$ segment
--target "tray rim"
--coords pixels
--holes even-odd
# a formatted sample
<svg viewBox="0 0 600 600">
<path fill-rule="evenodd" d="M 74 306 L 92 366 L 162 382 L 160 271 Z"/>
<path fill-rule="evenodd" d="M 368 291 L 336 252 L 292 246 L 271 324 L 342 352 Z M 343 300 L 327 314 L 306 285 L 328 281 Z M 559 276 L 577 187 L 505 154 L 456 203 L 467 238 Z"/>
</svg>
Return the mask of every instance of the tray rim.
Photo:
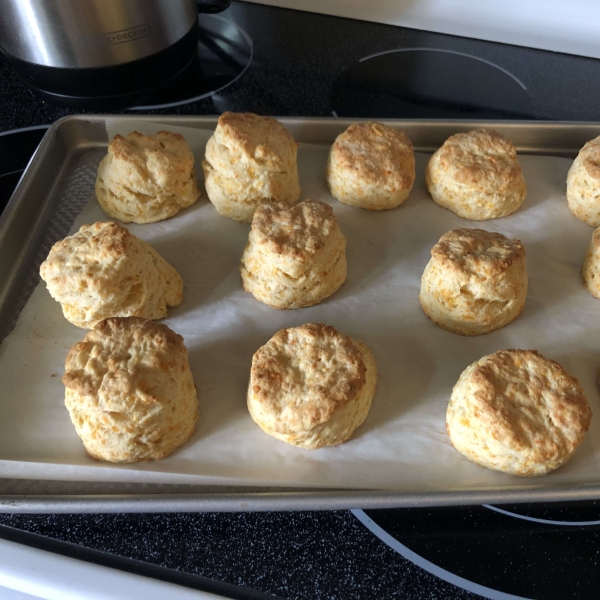
<svg viewBox="0 0 600 600">
<path fill-rule="evenodd" d="M 510 486 L 485 490 L 426 491 L 411 492 L 394 490 L 334 490 L 328 489 L 304 491 L 300 487 L 293 491 L 275 491 L 270 487 L 265 487 L 259 492 L 248 492 L 237 486 L 221 486 L 219 493 L 210 491 L 212 486 L 199 484 L 178 484 L 177 488 L 202 487 L 208 491 L 189 493 L 173 493 L 168 491 L 169 484 L 145 484 L 148 493 L 78 494 L 28 493 L 17 484 L 14 479 L 0 478 L 0 513 L 181 512 L 242 512 L 247 511 L 373 509 L 405 507 L 426 507 L 529 502 L 575 501 L 600 498 L 600 483 L 565 485 L 554 487 L 538 485 L 525 488 Z M 36 175 L 36 169 L 63 129 L 80 122 L 103 125 L 106 119 L 127 120 L 135 119 L 188 126 L 195 124 L 215 126 L 219 115 L 98 115 L 69 115 L 58 120 L 49 127 L 29 162 L 0 219 L 0 239 L 4 236 L 14 214 Z M 600 134 L 600 122 L 478 120 L 392 119 L 377 120 L 410 128 L 422 127 L 434 131 L 453 129 L 457 132 L 475 128 L 488 127 L 505 130 L 578 133 L 576 138 L 589 139 Z M 370 119 L 319 117 L 278 117 L 281 122 L 290 126 L 323 126 L 344 128 L 352 123 L 368 121 Z M 21 487 L 26 489 L 31 484 L 60 486 L 61 482 L 29 479 L 22 479 Z M 573 155 L 581 148 L 572 144 L 567 148 L 560 148 L 551 153 Z M 543 146 L 536 151 L 520 151 L 524 153 L 542 153 Z M 81 482 L 65 482 L 71 488 Z M 94 142 L 90 147 L 103 145 Z M 11 490 L 6 493 L 7 482 Z M 126 489 L 128 484 L 118 484 Z M 223 492 L 223 487 L 232 490 Z"/>
<path fill-rule="evenodd" d="M 236 492 L 233 486 L 231 492 L 207 493 L 87 494 L 51 494 L 47 495 L 31 494 L 0 494 L 0 513 L 88 513 L 213 512 L 309 511 L 361 509 L 365 510 L 399 508 L 425 508 L 490 504 L 508 504 L 540 502 L 576 501 L 597 499 L 600 491 L 600 485 L 573 485 L 560 488 L 536 488 L 526 491 L 516 488 L 507 488 L 500 491 L 402 492 L 391 490 L 356 490 L 273 492 L 268 491 L 260 492 Z"/>
</svg>

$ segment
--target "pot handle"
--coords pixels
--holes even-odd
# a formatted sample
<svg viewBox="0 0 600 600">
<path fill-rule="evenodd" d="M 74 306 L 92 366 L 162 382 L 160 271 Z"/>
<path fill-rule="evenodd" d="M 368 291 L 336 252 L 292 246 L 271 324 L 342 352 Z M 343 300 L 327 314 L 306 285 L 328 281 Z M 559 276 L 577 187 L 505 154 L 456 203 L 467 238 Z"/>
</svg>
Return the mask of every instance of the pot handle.
<svg viewBox="0 0 600 600">
<path fill-rule="evenodd" d="M 227 9 L 231 5 L 231 0 L 197 0 L 198 12 L 201 13 L 213 14 L 221 12 Z"/>
</svg>

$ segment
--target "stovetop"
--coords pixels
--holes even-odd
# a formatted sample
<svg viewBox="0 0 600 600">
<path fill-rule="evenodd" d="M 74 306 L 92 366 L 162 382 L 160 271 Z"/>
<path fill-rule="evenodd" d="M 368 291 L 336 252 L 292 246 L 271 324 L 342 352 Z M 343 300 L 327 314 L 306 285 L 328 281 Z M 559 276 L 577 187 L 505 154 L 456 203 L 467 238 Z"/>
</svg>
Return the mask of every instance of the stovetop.
<svg viewBox="0 0 600 600">
<path fill-rule="evenodd" d="M 0 515 L 0 537 L 234 598 L 469 598 L 597 598 L 600 578 L 597 562 L 600 551 L 600 502 L 577 503 L 329 512 L 218 514 L 86 515 Z M 600 121 L 600 107 L 595 99 L 600 91 L 600 61 L 388 26 L 235 2 L 229 10 L 217 16 L 200 16 L 199 62 L 187 71 L 177 87 L 159 90 L 141 106 L 119 111 L 135 114 L 214 114 L 229 110 L 275 115 L 393 118 L 492 118 Z M 26 88 L 0 57 L 0 207 L 4 206 L 49 123 L 76 111 L 48 104 Z"/>
<path fill-rule="evenodd" d="M 600 509 L 598 501 L 555 505 L 522 505 L 516 506 L 280 513 L 92 515 L 0 515 L 0 537 L 70 556 L 234 598 L 365 599 L 379 598 L 472 600 L 480 597 L 505 600 L 520 598 L 597 598 Z"/>
</svg>

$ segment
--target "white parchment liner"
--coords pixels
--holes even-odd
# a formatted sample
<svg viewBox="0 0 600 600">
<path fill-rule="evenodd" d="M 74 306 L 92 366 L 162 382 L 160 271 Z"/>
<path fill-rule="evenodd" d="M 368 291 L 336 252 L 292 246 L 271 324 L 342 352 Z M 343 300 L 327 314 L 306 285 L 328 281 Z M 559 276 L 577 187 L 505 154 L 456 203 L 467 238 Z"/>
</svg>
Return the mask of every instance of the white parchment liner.
<svg viewBox="0 0 600 600">
<path fill-rule="evenodd" d="M 68 323 L 42 283 L 37 287 L 14 331 L 0 347 L 0 476 L 45 479 L 319 486 L 392 489 L 407 491 L 474 490 L 600 482 L 600 409 L 596 380 L 600 354 L 600 301 L 592 297 L 581 284 L 580 268 L 593 230 L 570 215 L 563 192 L 570 161 L 562 158 L 525 156 L 520 158 L 529 190 L 523 207 L 511 217 L 480 223 L 464 220 L 432 203 L 422 180 L 427 155 L 417 155 L 417 181 L 408 201 L 395 211 L 371 212 L 344 206 L 330 197 L 323 176 L 329 147 L 301 144 L 298 157 L 303 199 L 319 199 L 331 203 L 347 240 L 348 280 L 337 293 L 316 307 L 282 312 L 263 305 L 242 289 L 238 266 L 250 227 L 219 216 L 204 194 L 198 203 L 171 219 L 151 225 L 128 225 L 133 234 L 147 241 L 181 272 L 184 282 L 184 301 L 163 322 L 185 338 L 200 401 L 201 418 L 191 440 L 165 460 L 122 467 L 95 462 L 85 453 L 64 406 L 63 370 L 66 353 L 86 332 Z M 494 472 L 468 462 L 452 448 L 445 431 L 445 412 L 451 389 L 465 366 L 485 355 L 504 348 L 532 348 L 557 361 L 580 380 L 595 414 L 585 441 L 568 465 L 541 479 L 523 479 Z M 293 447 L 266 435 L 252 422 L 246 407 L 246 391 L 252 354 L 278 330 L 308 322 L 324 322 L 369 344 L 379 367 L 378 386 L 370 414 L 349 442 L 337 447 L 310 451 Z M 418 301 L 419 282 L 431 248 L 443 233 L 458 227 L 479 227 L 523 240 L 527 254 L 529 291 L 525 310 L 516 322 L 492 334 L 473 338 L 463 337 L 441 330 L 426 320 Z M 136 130 L 151 134 L 164 127 L 137 121 L 108 121 L 109 136 Z M 195 154 L 198 168 L 210 131 L 170 128 L 184 133 Z M 107 219 L 90 190 L 90 200 L 74 226 Z"/>
</svg>

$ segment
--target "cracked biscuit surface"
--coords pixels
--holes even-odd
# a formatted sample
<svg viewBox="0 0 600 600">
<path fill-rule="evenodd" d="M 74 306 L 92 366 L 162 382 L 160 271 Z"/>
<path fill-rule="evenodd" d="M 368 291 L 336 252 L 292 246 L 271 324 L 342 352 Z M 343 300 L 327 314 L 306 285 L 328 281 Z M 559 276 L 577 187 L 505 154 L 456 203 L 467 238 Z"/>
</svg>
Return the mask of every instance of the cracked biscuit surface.
<svg viewBox="0 0 600 600">
<path fill-rule="evenodd" d="M 444 234 L 431 251 L 431 258 L 422 274 L 419 300 L 425 313 L 437 326 L 462 335 L 481 335 L 498 329 L 514 321 L 524 308 L 528 285 L 524 247 L 520 241 L 507 238 L 501 234 L 477 229 L 457 229 Z"/>
<path fill-rule="evenodd" d="M 250 223 L 256 209 L 263 204 L 277 202 L 290 206 L 300 198 L 300 186 L 297 167 L 297 153 L 298 145 L 286 128 L 276 119 L 245 113 L 226 112 L 220 116 L 214 134 L 208 141 L 202 166 L 204 172 L 207 195 L 220 214 L 237 221 Z"/>
<path fill-rule="evenodd" d="M 590 243 L 587 250 L 581 272 L 584 284 L 590 293 L 595 297 L 600 298 L 600 227 L 593 231 Z"/>
<path fill-rule="evenodd" d="M 91 328 L 103 318 L 121 316 L 138 316 L 150 319 L 161 319 L 167 315 L 167 306 L 178 306 L 183 298 L 183 282 L 177 270 L 172 266 L 147 243 L 130 233 L 125 227 L 113 222 L 98 222 L 90 225 L 83 225 L 78 232 L 56 243 L 40 268 L 40 274 L 53 298 L 61 304 L 65 318 L 78 327 Z"/>
<path fill-rule="evenodd" d="M 109 216 L 125 222 L 150 223 L 166 219 L 175 215 L 182 209 L 194 204 L 201 194 L 198 188 L 193 155 L 183 136 L 162 130 L 155 136 L 146 136 L 134 131 L 126 137 L 116 135 L 109 145 L 107 156 L 101 161 L 96 182 L 96 196 L 102 208 Z"/>
<path fill-rule="evenodd" d="M 311 449 L 340 444 L 348 440 L 367 416 L 376 387 L 377 369 L 373 355 L 363 342 L 338 332 L 333 327 L 320 324 L 306 324 L 301 326 L 279 331 L 263 346 L 253 356 L 247 399 L 250 415 L 265 433 L 290 444 Z"/>
<path fill-rule="evenodd" d="M 342 203 L 370 210 L 383 210 L 395 208 L 403 203 L 408 197 L 415 179 L 415 162 L 412 144 L 406 135 L 398 130 L 376 122 L 367 122 L 352 125 L 337 137 L 329 152 L 326 174 L 327 182 L 332 195 Z"/>
<path fill-rule="evenodd" d="M 346 240 L 338 226 L 332 207 L 322 202 L 308 200 L 289 208 L 279 205 L 263 205 L 255 212 L 249 239 L 243 254 L 240 268 L 244 289 L 249 292 L 257 299 L 275 308 L 282 309 L 302 308 L 316 304 L 337 291 L 346 279 L 347 269 L 345 249 Z"/>
<path fill-rule="evenodd" d="M 520 476 L 534 476 L 546 474 L 566 463 L 581 443 L 590 424 L 592 412 L 581 387 L 576 379 L 568 374 L 563 367 L 532 350 L 503 350 L 487 356 L 472 364 L 462 373 L 452 392 L 446 415 L 447 430 L 454 447 L 467 458 L 485 467 Z"/>
<path fill-rule="evenodd" d="M 582 221 L 595 227 L 600 226 L 600 136 L 587 142 L 580 151 L 568 172 L 566 196 L 569 208 L 573 215 Z"/>
<path fill-rule="evenodd" d="M 136 317 L 104 319 L 69 351 L 66 361 L 65 374 L 62 379 L 66 388 L 65 403 L 77 433 L 89 455 L 96 460 L 127 463 L 165 458 L 193 434 L 198 416 L 198 399 L 183 338 L 164 325 Z"/>
<path fill-rule="evenodd" d="M 425 180 L 427 188 L 433 199 L 437 204 L 450 210 L 461 217 L 473 220 L 487 220 L 506 216 L 516 211 L 524 201 L 526 194 L 526 186 L 514 144 L 495 131 L 482 129 L 451 136 L 431 157 L 426 168 Z"/>
</svg>

